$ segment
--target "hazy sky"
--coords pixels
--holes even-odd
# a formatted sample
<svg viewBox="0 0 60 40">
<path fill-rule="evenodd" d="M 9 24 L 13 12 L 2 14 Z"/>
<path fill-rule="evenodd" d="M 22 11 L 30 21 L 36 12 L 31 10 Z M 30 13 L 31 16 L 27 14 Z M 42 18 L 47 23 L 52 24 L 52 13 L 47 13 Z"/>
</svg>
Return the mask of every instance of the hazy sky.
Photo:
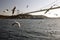
<svg viewBox="0 0 60 40">
<path fill-rule="evenodd" d="M 16 8 L 24 12 L 24 11 L 28 10 L 26 11 L 38 10 L 42 7 L 50 3 L 51 2 L 55 1 L 53 0 L 0 0 L 0 10 L 3 10 L 8 8 L 11 9 L 15 6 L 18 7 Z M 26 7 L 28 4 L 29 7 L 28 8 Z"/>
<path fill-rule="evenodd" d="M 39 10 L 44 8 L 47 8 L 53 5 L 53 4 L 56 4 L 56 6 L 60 6 L 59 4 L 60 4 L 60 0 L 0 0 L 0 14 L 11 14 L 11 13 L 2 13 L 2 11 L 6 9 L 12 10 L 13 7 L 16 6 L 17 9 L 16 10 L 19 10 L 23 12 L 30 12 L 30 11 Z M 27 5 L 28 5 L 28 8 L 27 8 Z M 39 14 L 39 13 L 36 13 L 36 14 Z M 51 15 L 50 13 L 49 15 Z M 55 11 L 54 12 L 55 12 Z M 51 12 L 50 12 L 51 13 Z M 48 15 L 48 14 L 47 14 Z"/>
</svg>

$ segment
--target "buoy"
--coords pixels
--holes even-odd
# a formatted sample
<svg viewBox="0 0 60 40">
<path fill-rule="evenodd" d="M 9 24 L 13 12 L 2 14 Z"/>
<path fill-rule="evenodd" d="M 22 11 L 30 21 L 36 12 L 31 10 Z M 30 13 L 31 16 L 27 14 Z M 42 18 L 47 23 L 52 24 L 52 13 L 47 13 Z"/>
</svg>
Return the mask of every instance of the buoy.
<svg viewBox="0 0 60 40">
<path fill-rule="evenodd" d="M 16 21 L 16 22 L 13 23 L 12 26 L 19 27 L 17 28 L 21 27 L 21 24 L 20 23 Z"/>
</svg>

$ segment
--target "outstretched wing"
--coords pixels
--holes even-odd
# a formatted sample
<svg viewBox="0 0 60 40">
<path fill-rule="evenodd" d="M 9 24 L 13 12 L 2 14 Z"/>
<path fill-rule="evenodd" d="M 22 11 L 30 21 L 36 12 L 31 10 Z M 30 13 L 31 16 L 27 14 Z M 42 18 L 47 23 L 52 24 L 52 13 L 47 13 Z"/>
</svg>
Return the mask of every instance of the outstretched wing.
<svg viewBox="0 0 60 40">
<path fill-rule="evenodd" d="M 49 10 L 49 9 L 44 13 L 45 15 Z"/>
<path fill-rule="evenodd" d="M 55 5 L 52 6 L 48 9 L 46 11 L 44 14 L 45 14 L 51 9 L 53 9 L 51 8 Z"/>
</svg>

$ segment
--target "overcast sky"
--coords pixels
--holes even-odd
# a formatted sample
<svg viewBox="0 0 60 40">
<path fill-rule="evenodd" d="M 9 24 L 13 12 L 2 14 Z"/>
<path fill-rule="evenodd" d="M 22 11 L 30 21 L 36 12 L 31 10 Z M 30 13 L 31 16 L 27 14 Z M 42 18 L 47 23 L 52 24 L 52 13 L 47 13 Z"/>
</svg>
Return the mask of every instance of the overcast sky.
<svg viewBox="0 0 60 40">
<path fill-rule="evenodd" d="M 13 7 L 16 6 L 16 10 L 20 10 L 21 12 L 25 13 L 25 12 L 35 11 L 35 10 L 39 10 L 44 8 L 48 8 L 54 4 L 57 6 L 60 6 L 59 4 L 60 4 L 60 0 L 0 0 L 0 14 L 11 14 L 10 12 L 9 13 L 2 13 L 2 11 L 6 9 L 12 10 Z M 53 15 L 53 14 L 49 14 L 49 15 Z M 27 8 L 27 5 L 28 5 L 28 8 Z M 36 13 L 36 14 L 39 14 L 39 13 Z M 50 12 L 51 13 L 50 11 L 48 13 Z M 55 11 L 54 11 L 55 12 Z M 48 15 L 48 14 L 47 14 Z"/>
</svg>

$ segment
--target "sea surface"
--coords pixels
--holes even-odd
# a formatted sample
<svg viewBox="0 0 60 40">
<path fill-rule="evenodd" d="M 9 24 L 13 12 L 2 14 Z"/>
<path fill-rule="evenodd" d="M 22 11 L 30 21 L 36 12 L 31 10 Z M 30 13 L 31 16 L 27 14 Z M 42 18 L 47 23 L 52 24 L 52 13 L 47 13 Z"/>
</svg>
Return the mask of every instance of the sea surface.
<svg viewBox="0 0 60 40">
<path fill-rule="evenodd" d="M 0 40 L 60 40 L 60 19 L 0 19 Z M 16 22 L 19 22 L 20 23 L 20 27 L 16 26 L 17 25 L 13 26 L 11 25 Z"/>
</svg>

